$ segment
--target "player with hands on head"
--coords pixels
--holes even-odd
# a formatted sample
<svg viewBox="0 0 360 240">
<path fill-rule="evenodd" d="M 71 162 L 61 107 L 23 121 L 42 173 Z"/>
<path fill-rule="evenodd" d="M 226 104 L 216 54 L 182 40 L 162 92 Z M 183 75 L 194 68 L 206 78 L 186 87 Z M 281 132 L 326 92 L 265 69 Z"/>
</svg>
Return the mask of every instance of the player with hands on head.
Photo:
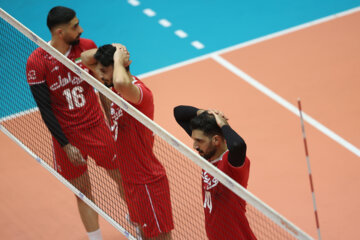
<svg viewBox="0 0 360 240">
<path fill-rule="evenodd" d="M 193 140 L 193 147 L 201 156 L 237 182 L 245 188 L 247 187 L 250 167 L 250 162 L 246 155 L 246 144 L 242 137 L 235 132 L 230 126 L 228 122 L 228 118 L 221 112 L 213 109 L 209 110 L 200 109 L 190 106 L 181 105 L 174 108 L 174 116 L 177 122 Z M 245 214 L 246 212 L 246 202 L 222 184 L 215 178 L 204 170 L 202 172 L 202 188 L 203 204 L 205 216 L 205 227 L 208 239 L 213 240 L 241 239 L 248 240 L 255 240 L 256 238 L 251 229 Z"/>
<path fill-rule="evenodd" d="M 153 151 L 154 137 L 152 131 L 138 121 L 116 104 L 110 101 L 105 96 L 100 95 L 110 124 L 112 133 L 117 145 L 118 151 L 122 160 L 120 169 L 124 182 L 125 195 L 129 211 L 130 220 L 141 228 L 141 237 L 144 239 L 160 239 L 165 240 L 172 239 L 171 231 L 174 227 L 171 206 L 169 185 L 165 169 L 154 154 Z M 139 79 L 131 74 L 130 69 L 131 60 L 129 60 L 130 55 L 126 47 L 120 44 L 108 44 L 95 49 L 88 50 L 81 55 L 83 63 L 96 73 L 96 78 L 113 91 L 132 105 L 149 118 L 153 120 L 154 116 L 154 104 L 153 95 L 150 89 Z"/>
</svg>

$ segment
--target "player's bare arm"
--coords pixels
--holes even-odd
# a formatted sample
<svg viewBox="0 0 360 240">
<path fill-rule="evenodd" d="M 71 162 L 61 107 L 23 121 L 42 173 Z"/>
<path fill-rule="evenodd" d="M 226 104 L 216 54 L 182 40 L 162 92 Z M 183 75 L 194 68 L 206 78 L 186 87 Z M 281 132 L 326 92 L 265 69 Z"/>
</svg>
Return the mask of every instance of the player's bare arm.
<svg viewBox="0 0 360 240">
<path fill-rule="evenodd" d="M 129 60 L 130 56 L 128 51 L 123 45 L 117 44 L 113 44 L 116 48 L 114 56 L 113 83 L 115 90 L 121 94 L 124 99 L 131 102 L 137 104 L 140 100 L 141 94 L 140 90 L 137 86 L 132 83 L 133 79 L 131 73 L 125 68 L 131 64 L 131 60 Z"/>
<path fill-rule="evenodd" d="M 101 93 L 99 93 L 100 100 L 102 104 L 105 114 L 109 124 L 111 124 L 111 113 L 110 109 L 111 105 L 111 100 Z"/>
<path fill-rule="evenodd" d="M 81 53 L 81 58 L 82 62 L 85 66 L 91 70 L 93 76 L 97 79 L 101 81 L 100 74 L 97 72 L 101 70 L 99 70 L 98 63 L 94 56 L 97 50 L 97 48 L 93 48 L 95 49 L 90 49 Z M 107 116 L 108 121 L 110 121 L 110 105 L 111 101 L 101 93 L 99 93 L 99 97 L 105 112 L 106 118 Z"/>
<path fill-rule="evenodd" d="M 95 54 L 97 50 L 97 48 L 93 48 L 95 49 L 90 49 L 81 53 L 81 60 L 84 65 L 91 70 L 92 73 L 95 78 L 99 79 L 99 76 L 97 66 L 97 61 L 94 57 Z"/>
</svg>

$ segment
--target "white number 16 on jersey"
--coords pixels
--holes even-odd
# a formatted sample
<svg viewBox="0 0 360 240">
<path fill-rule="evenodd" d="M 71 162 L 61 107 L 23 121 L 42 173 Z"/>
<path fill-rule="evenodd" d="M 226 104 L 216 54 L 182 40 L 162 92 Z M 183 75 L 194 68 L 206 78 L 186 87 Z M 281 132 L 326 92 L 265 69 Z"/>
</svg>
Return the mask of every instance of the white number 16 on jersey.
<svg viewBox="0 0 360 240">
<path fill-rule="evenodd" d="M 69 109 L 73 111 L 74 107 L 80 108 L 84 106 L 86 102 L 85 98 L 83 94 L 84 89 L 80 86 L 77 86 L 72 89 L 73 90 L 67 89 L 66 88 L 63 92 L 64 97 L 65 96 L 68 103 Z"/>
</svg>

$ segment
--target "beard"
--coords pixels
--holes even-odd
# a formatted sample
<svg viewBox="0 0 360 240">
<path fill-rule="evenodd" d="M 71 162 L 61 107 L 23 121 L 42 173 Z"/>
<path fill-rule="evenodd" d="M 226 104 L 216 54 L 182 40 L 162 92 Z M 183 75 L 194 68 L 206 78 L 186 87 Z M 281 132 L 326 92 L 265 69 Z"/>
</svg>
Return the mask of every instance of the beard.
<svg viewBox="0 0 360 240">
<path fill-rule="evenodd" d="M 114 86 L 113 83 L 112 79 L 110 80 L 109 80 L 102 78 L 101 81 L 103 84 L 104 85 L 109 88 L 113 87 Z"/>
<path fill-rule="evenodd" d="M 66 43 L 73 46 L 79 44 L 80 40 L 80 38 L 81 34 L 79 34 L 75 39 L 67 40 L 66 39 Z"/>
<path fill-rule="evenodd" d="M 73 46 L 79 44 L 80 40 L 81 39 L 77 39 L 77 40 L 72 41 L 68 43 L 68 44 Z"/>
<path fill-rule="evenodd" d="M 105 83 L 104 81 L 104 85 L 109 88 L 113 87 L 114 86 L 112 82 L 110 83 Z"/>
<path fill-rule="evenodd" d="M 217 149 L 215 147 L 211 146 L 207 152 L 203 152 L 202 150 L 198 150 L 199 154 L 204 158 L 207 160 L 211 159 L 215 154 Z"/>
</svg>

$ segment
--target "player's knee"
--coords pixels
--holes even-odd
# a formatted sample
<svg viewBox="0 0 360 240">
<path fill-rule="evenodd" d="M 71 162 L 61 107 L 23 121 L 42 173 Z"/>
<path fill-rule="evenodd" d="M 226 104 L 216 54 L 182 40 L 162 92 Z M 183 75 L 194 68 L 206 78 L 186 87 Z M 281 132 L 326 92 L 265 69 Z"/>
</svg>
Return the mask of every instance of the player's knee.
<svg viewBox="0 0 360 240">
<path fill-rule="evenodd" d="M 80 198 L 82 198 L 82 196 L 85 196 L 91 199 L 92 191 L 91 185 L 90 182 L 80 182 L 82 183 L 73 184 L 80 192 Z"/>
</svg>

